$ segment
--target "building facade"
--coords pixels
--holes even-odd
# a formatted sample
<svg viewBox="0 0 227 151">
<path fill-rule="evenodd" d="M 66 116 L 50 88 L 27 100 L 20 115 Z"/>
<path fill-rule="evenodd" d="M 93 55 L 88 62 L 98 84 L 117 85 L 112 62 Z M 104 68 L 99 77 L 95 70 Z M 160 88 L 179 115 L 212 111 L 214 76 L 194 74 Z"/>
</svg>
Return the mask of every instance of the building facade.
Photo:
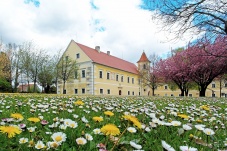
<svg viewBox="0 0 227 151">
<path fill-rule="evenodd" d="M 139 76 L 139 72 L 150 68 L 150 62 L 147 57 L 144 51 L 136 65 L 132 63 L 116 57 L 111 55 L 109 51 L 103 53 L 98 45 L 94 48 L 91 48 L 71 40 L 66 50 L 63 55 L 71 58 L 76 60 L 78 68 L 73 79 L 66 80 L 65 90 L 63 90 L 63 81 L 58 79 L 57 93 L 60 94 L 66 93 L 72 95 L 72 94 L 79 95 L 106 95 L 129 96 L 147 96 L 151 95 L 151 91 L 149 87 L 144 87 L 141 81 Z M 180 92 L 179 90 L 173 91 L 169 90 L 168 85 L 161 85 L 155 91 L 156 96 L 179 96 Z M 206 96 L 218 96 L 220 92 L 220 89 L 218 89 L 218 86 L 212 88 L 213 85 L 211 83 L 211 87 L 208 88 Z M 199 92 L 195 90 L 189 91 L 189 96 L 195 97 L 199 97 Z M 225 87 L 222 88 L 222 96 L 226 98 L 227 90 L 227 83 Z"/>
</svg>

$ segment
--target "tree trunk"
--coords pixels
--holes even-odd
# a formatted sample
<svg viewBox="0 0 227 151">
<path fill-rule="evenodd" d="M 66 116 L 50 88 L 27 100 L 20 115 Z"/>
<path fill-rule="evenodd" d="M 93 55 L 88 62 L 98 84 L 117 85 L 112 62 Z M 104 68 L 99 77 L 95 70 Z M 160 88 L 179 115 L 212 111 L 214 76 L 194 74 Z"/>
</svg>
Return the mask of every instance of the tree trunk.
<svg viewBox="0 0 227 151">
<path fill-rule="evenodd" d="M 201 97 L 205 97 L 206 88 L 205 87 L 201 87 L 200 91 L 199 92 L 199 96 Z"/>
<path fill-rule="evenodd" d="M 63 81 L 63 94 L 67 94 L 65 92 L 65 82 L 67 81 Z"/>
<path fill-rule="evenodd" d="M 155 88 L 153 86 L 152 91 L 152 96 L 155 96 Z"/>
<path fill-rule="evenodd" d="M 181 88 L 181 90 L 180 88 L 181 92 L 180 96 L 184 96 L 184 89 Z"/>
</svg>

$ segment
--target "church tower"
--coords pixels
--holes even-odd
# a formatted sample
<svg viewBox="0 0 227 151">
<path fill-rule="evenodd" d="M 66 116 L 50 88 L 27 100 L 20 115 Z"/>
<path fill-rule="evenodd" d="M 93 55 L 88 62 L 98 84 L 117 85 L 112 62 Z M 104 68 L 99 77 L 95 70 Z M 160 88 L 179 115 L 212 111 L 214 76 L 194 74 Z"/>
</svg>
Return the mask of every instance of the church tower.
<svg viewBox="0 0 227 151">
<path fill-rule="evenodd" d="M 150 92 L 149 88 L 146 83 L 148 83 L 145 81 L 149 78 L 150 66 L 150 62 L 147 57 L 145 53 L 146 52 L 143 52 L 139 60 L 138 62 L 137 60 L 139 75 L 139 84 L 140 86 L 139 95 L 148 95 L 149 97 Z"/>
<path fill-rule="evenodd" d="M 141 71 L 146 71 L 144 70 L 149 71 L 150 66 L 150 62 L 147 57 L 145 53 L 146 52 L 143 52 L 139 60 L 140 61 L 137 61 L 138 66 L 138 70 Z"/>
</svg>

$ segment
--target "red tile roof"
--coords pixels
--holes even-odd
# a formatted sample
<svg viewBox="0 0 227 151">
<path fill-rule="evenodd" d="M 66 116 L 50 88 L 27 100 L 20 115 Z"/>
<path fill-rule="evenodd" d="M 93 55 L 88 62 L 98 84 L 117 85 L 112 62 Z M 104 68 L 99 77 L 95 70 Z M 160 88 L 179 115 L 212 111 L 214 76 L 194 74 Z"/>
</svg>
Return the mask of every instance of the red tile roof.
<svg viewBox="0 0 227 151">
<path fill-rule="evenodd" d="M 93 62 L 107 66 L 118 69 L 132 73 L 137 74 L 138 74 L 137 66 L 134 64 L 124 60 L 108 54 L 100 51 L 99 53 L 97 50 L 75 42 Z"/>
<path fill-rule="evenodd" d="M 137 61 L 137 63 L 140 62 L 145 62 L 149 61 L 150 62 L 147 57 L 145 53 L 146 52 L 143 52 L 139 61 Z"/>
</svg>

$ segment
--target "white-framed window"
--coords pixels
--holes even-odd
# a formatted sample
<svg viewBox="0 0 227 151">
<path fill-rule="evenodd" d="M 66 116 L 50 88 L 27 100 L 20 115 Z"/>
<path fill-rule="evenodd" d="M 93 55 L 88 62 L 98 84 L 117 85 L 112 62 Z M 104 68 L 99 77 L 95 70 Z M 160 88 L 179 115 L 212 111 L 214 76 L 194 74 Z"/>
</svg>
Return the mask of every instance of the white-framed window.
<svg viewBox="0 0 227 151">
<path fill-rule="evenodd" d="M 134 95 L 134 91 L 133 90 L 132 95 Z"/>
<path fill-rule="evenodd" d="M 80 58 L 80 54 L 78 52 L 76 55 L 76 59 L 79 59 Z"/>
<path fill-rule="evenodd" d="M 102 70 L 99 70 L 99 78 L 103 78 L 103 74 Z"/>
<path fill-rule="evenodd" d="M 125 81 L 124 80 L 123 74 L 121 77 L 121 82 Z"/>
<path fill-rule="evenodd" d="M 110 74 L 111 73 L 107 72 L 107 79 L 110 79 Z"/>
<path fill-rule="evenodd" d="M 85 94 L 85 88 L 82 88 L 82 94 Z"/>
<path fill-rule="evenodd" d="M 75 94 L 78 94 L 78 89 L 76 89 L 74 90 Z"/>
<path fill-rule="evenodd" d="M 132 78 L 132 84 L 134 84 L 134 78 Z"/>
<path fill-rule="evenodd" d="M 100 89 L 100 94 L 103 94 L 103 89 Z"/>
<path fill-rule="evenodd" d="M 166 86 L 165 84 L 164 89 L 167 90 L 168 88 L 167 84 Z"/>
<path fill-rule="evenodd" d="M 107 94 L 110 94 L 110 89 L 107 89 Z"/>
<path fill-rule="evenodd" d="M 119 79 L 118 80 L 119 76 L 117 73 L 116 77 L 116 81 L 120 80 Z"/>
<path fill-rule="evenodd" d="M 130 95 L 130 91 L 128 91 L 128 95 Z"/>
<path fill-rule="evenodd" d="M 130 82 L 130 77 L 127 77 L 127 80 L 129 84 Z"/>
<path fill-rule="evenodd" d="M 215 83 L 212 83 L 212 88 L 215 88 Z"/>
<path fill-rule="evenodd" d="M 82 71 L 82 75 L 81 73 L 82 76 L 80 77 L 85 78 L 86 77 L 86 73 L 84 68 Z"/>
<path fill-rule="evenodd" d="M 194 95 L 190 94 L 189 93 L 189 97 L 192 97 Z"/>
</svg>

